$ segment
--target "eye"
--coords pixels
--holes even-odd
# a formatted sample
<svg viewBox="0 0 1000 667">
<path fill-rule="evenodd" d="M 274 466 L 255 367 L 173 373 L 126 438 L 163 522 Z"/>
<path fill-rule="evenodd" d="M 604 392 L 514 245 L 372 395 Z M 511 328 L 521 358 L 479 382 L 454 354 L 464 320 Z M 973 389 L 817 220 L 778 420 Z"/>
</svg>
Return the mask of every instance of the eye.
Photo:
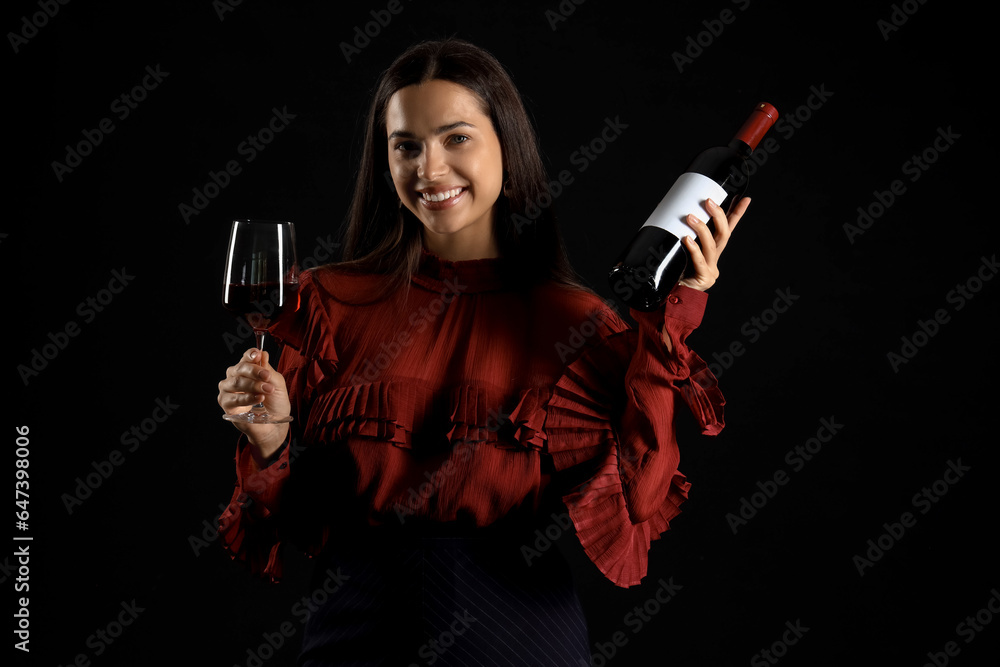
<svg viewBox="0 0 1000 667">
<path fill-rule="evenodd" d="M 466 135 L 453 135 L 451 138 L 452 143 L 457 144 L 461 144 L 467 142 L 471 138 Z"/>
<path fill-rule="evenodd" d="M 395 146 L 394 150 L 401 152 L 410 153 L 419 150 L 419 147 L 416 142 L 410 141 L 404 141 L 399 143 Z"/>
</svg>

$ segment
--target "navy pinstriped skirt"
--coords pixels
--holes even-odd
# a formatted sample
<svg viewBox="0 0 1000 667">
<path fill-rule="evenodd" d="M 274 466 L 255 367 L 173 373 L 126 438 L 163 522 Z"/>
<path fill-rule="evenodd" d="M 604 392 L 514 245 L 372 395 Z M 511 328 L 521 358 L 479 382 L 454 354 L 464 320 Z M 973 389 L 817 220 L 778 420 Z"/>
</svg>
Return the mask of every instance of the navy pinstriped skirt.
<svg viewBox="0 0 1000 667">
<path fill-rule="evenodd" d="M 299 663 L 300 667 L 357 666 L 507 666 L 582 667 L 590 664 L 586 621 L 566 562 L 554 547 L 529 564 L 520 550 L 534 535 L 520 539 L 510 536 L 428 536 L 374 531 L 361 537 L 343 540 L 317 563 L 314 585 L 328 579 L 326 589 L 336 589 L 307 621 Z"/>
</svg>

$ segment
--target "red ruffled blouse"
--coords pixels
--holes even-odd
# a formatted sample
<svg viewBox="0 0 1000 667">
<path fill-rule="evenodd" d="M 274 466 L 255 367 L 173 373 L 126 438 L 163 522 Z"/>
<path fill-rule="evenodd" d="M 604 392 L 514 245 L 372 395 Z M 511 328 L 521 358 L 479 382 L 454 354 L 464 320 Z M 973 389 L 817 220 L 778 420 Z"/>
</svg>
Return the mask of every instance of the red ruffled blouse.
<svg viewBox="0 0 1000 667">
<path fill-rule="evenodd" d="M 667 529 L 691 487 L 679 469 L 674 416 L 686 406 L 707 436 L 722 430 L 724 398 L 705 362 L 685 345 L 685 338 L 701 323 L 707 293 L 677 285 L 661 310 L 649 313 L 630 311 L 639 329 L 630 328 L 597 294 L 550 281 L 523 292 L 505 287 L 501 258 L 449 262 L 425 250 L 409 288 L 370 305 L 358 305 L 379 278 L 328 265 L 302 273 L 300 283 L 301 306 L 294 318 L 277 324 L 271 334 L 283 343 L 278 369 L 287 382 L 294 418 L 289 441 L 262 470 L 257 467 L 242 436 L 235 454 L 237 479 L 231 502 L 219 519 L 220 539 L 233 558 L 245 560 L 253 570 L 277 580 L 281 577 L 282 503 L 300 451 L 324 445 L 336 451 L 336 472 L 367 523 L 377 525 L 405 521 L 462 522 L 482 526 L 538 509 L 544 493 L 560 493 L 585 553 L 609 580 L 620 586 L 637 585 L 646 574 L 649 545 Z M 316 508 L 316 530 L 301 548 L 315 556 L 338 531 L 325 517 L 335 515 L 337 508 Z M 569 488 L 559 482 L 561 472 L 575 483 Z M 670 335 L 672 351 L 665 345 L 660 331 Z"/>
</svg>

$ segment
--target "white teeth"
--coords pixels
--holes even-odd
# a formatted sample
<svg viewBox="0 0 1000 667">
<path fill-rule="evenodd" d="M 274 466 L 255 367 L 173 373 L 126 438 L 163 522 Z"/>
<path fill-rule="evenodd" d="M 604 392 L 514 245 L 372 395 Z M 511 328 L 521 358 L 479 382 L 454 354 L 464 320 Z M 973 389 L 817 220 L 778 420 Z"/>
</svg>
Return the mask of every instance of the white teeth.
<svg viewBox="0 0 1000 667">
<path fill-rule="evenodd" d="M 463 191 L 463 188 L 456 189 L 434 194 L 422 193 L 423 200 L 434 202 L 440 202 L 458 195 Z"/>
</svg>

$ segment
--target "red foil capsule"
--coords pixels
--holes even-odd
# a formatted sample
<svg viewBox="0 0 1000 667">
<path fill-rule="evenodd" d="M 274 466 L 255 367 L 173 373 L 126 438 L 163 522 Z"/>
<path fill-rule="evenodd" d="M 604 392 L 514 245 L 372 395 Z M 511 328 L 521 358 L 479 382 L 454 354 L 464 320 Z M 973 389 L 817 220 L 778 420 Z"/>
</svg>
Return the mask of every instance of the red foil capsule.
<svg viewBox="0 0 1000 667">
<path fill-rule="evenodd" d="M 754 151 L 759 142 L 776 121 L 779 115 L 777 109 L 769 103 L 760 102 L 734 137 L 747 144 Z"/>
</svg>

